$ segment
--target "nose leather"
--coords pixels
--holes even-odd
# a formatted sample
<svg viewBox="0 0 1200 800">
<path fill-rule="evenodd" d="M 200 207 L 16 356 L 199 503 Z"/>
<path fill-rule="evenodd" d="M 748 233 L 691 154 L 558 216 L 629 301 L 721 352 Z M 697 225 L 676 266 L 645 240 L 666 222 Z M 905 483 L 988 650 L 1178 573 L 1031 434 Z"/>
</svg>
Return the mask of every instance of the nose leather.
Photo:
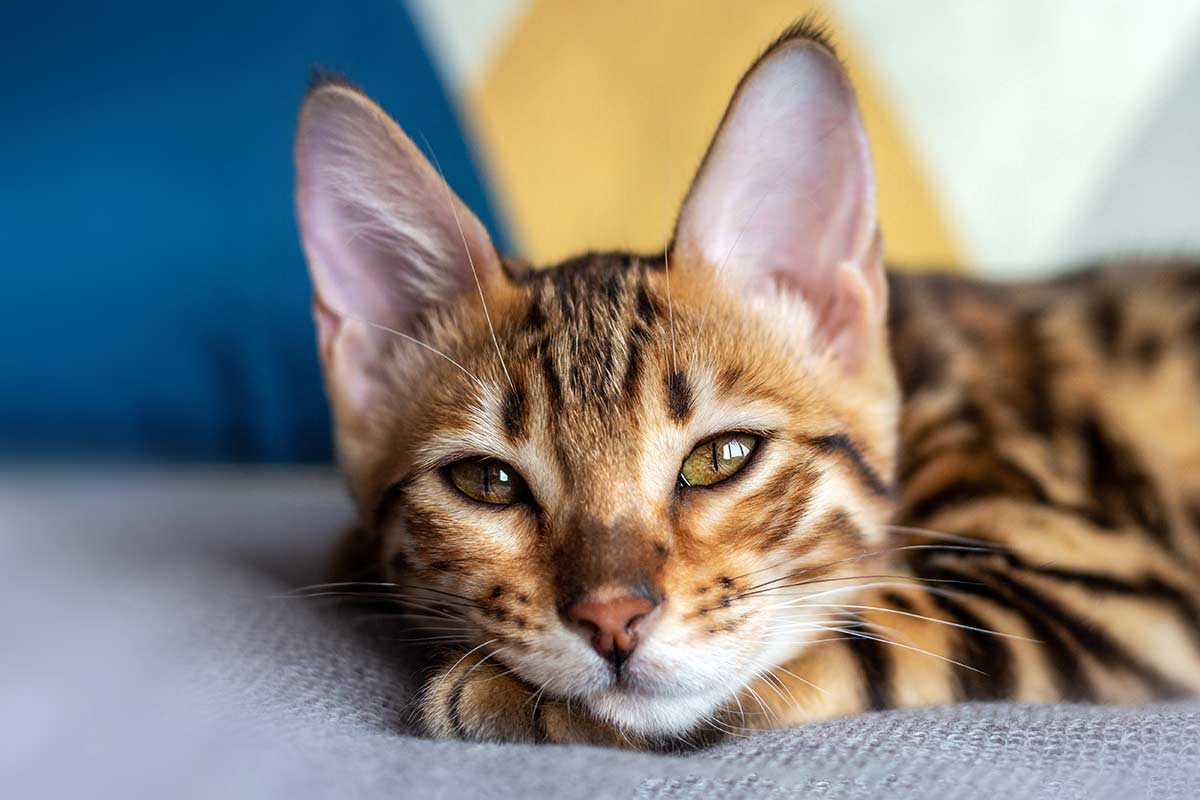
<svg viewBox="0 0 1200 800">
<path fill-rule="evenodd" d="M 581 633 L 589 636 L 592 646 L 604 658 L 618 666 L 631 655 L 638 643 L 638 623 L 656 608 L 656 604 L 648 598 L 630 594 L 624 594 L 608 599 L 597 599 L 587 598 L 570 606 L 567 611 L 567 617 L 581 628 Z"/>
</svg>

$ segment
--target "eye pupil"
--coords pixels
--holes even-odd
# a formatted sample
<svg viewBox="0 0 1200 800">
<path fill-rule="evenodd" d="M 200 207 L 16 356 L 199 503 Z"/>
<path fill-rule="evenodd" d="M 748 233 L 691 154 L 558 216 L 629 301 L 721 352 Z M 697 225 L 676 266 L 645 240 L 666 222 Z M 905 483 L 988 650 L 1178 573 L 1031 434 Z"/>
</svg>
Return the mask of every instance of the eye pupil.
<svg viewBox="0 0 1200 800">
<path fill-rule="evenodd" d="M 523 499 L 527 491 L 527 487 L 519 475 L 509 466 L 495 459 L 482 459 L 473 458 L 463 460 L 450 465 L 446 470 L 446 475 L 457 490 L 475 501 L 491 505 L 510 505 Z"/>
<path fill-rule="evenodd" d="M 740 433 L 726 433 L 717 436 L 695 447 L 684 463 L 679 474 L 679 482 L 682 487 L 709 486 L 724 481 L 739 471 L 745 464 L 759 441 L 759 437 L 752 434 Z"/>
</svg>

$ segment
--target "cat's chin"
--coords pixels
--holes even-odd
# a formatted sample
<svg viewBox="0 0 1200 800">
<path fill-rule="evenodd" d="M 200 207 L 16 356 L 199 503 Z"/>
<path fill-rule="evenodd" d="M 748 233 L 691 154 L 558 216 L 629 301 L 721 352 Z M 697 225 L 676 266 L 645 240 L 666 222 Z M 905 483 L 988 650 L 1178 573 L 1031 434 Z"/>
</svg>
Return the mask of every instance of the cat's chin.
<svg viewBox="0 0 1200 800">
<path fill-rule="evenodd" d="M 602 719 L 631 732 L 653 737 L 687 732 L 729 699 L 730 693 L 726 690 L 675 696 L 649 695 L 617 688 L 613 688 L 587 696 L 584 701 L 591 711 Z"/>
</svg>

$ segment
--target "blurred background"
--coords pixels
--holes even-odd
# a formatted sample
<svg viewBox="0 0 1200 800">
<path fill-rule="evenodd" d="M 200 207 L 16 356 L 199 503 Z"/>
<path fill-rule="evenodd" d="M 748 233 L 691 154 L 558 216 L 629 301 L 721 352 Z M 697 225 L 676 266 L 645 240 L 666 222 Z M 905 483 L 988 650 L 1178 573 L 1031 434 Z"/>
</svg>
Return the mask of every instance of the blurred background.
<svg viewBox="0 0 1200 800">
<path fill-rule="evenodd" d="M 7 77 L 0 106 L 0 310 L 0 456 L 6 458 L 325 464 L 332 454 L 308 308 L 309 288 L 292 213 L 291 137 L 310 67 L 331 68 L 359 84 L 435 154 L 455 189 L 483 220 L 501 248 L 541 262 L 589 248 L 653 249 L 664 244 L 681 197 L 738 78 L 757 53 L 792 20 L 814 10 L 824 15 L 859 88 L 878 166 L 882 219 L 891 262 L 908 267 L 945 266 L 1002 278 L 1042 274 L 1096 255 L 1200 251 L 1200 0 L 976 0 L 924 0 L 919 4 L 855 0 L 730 3 L 719 0 L 457 0 L 256 1 L 180 4 L 118 1 L 5 3 L 0 55 Z"/>
</svg>

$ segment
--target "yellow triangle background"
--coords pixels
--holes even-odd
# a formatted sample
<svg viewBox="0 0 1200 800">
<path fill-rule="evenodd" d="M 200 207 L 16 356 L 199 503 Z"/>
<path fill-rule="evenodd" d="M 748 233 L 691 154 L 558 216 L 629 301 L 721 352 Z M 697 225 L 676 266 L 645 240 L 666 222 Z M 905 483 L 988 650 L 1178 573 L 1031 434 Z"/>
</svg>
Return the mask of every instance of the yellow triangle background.
<svg viewBox="0 0 1200 800">
<path fill-rule="evenodd" d="M 761 50 L 792 21 L 813 10 L 830 22 L 835 41 L 857 87 L 876 162 L 881 220 L 891 262 L 921 266 L 957 266 L 961 255 L 918 162 L 869 67 L 829 10 L 812 3 L 778 0 L 734 3 L 717 0 L 612 0 L 601 4 L 566 0 L 530 0 L 483 77 L 469 91 L 466 106 L 497 189 L 524 254 L 535 262 L 553 261 L 588 248 L 622 248 L 650 251 L 665 245 L 679 205 L 738 79 Z"/>
</svg>

